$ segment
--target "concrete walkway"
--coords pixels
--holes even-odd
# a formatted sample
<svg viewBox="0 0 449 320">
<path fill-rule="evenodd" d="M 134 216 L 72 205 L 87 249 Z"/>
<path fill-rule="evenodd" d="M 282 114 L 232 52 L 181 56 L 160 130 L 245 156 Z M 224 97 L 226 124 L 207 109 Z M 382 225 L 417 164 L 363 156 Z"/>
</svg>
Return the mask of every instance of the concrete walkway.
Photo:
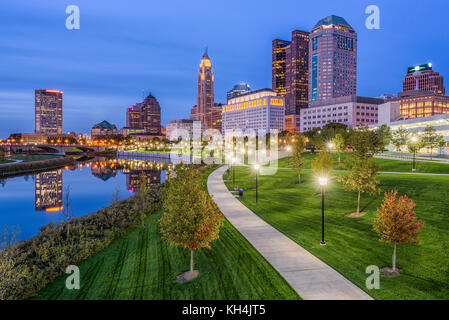
<svg viewBox="0 0 449 320">
<path fill-rule="evenodd" d="M 208 179 L 208 190 L 221 211 L 226 217 L 239 231 L 267 260 L 289 283 L 304 300 L 371 300 L 371 297 L 336 271 L 268 224 L 246 207 L 230 193 L 224 183 L 222 177 L 228 166 L 222 166 L 211 174 Z"/>
</svg>

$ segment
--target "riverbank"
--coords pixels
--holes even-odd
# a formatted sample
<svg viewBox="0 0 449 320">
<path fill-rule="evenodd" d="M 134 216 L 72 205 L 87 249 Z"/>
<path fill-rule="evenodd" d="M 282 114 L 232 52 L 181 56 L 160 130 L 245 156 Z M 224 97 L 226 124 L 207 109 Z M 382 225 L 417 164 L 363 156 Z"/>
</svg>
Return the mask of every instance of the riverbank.
<svg viewBox="0 0 449 320">
<path fill-rule="evenodd" d="M 47 170 L 57 169 L 65 166 L 71 164 L 75 163 L 75 159 L 71 156 L 67 156 L 62 158 L 54 158 L 42 160 L 25 162 L 25 161 L 21 162 L 2 165 L 0 168 L 0 177 L 7 177 L 24 174 L 37 172 Z"/>
</svg>

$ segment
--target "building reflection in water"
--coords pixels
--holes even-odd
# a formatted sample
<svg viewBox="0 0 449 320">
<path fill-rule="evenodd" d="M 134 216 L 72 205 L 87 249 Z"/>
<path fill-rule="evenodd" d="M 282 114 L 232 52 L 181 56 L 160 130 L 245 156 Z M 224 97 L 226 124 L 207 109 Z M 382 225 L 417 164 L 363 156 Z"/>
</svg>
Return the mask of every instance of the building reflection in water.
<svg viewBox="0 0 449 320">
<path fill-rule="evenodd" d="M 35 181 L 35 211 L 57 212 L 63 210 L 63 197 L 62 193 L 63 185 L 62 169 L 58 170 L 36 174 Z"/>
</svg>

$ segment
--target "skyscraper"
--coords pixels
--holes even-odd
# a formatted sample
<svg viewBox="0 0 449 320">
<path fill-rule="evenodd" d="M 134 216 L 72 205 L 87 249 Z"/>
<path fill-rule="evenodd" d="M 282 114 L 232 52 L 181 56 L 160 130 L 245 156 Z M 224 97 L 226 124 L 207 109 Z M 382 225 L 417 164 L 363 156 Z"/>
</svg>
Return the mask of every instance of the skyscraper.
<svg viewBox="0 0 449 320">
<path fill-rule="evenodd" d="M 318 22 L 312 30 L 310 35 L 309 50 L 309 103 L 345 96 L 356 96 L 357 74 L 357 35 L 355 31 L 344 18 L 332 15 L 318 21 Z"/>
<path fill-rule="evenodd" d="M 409 67 L 405 78 L 403 82 L 403 92 L 416 91 L 422 91 L 431 92 L 435 94 L 441 95 L 445 95 L 444 78 L 437 72 L 433 71 L 431 62 L 427 64 Z"/>
<path fill-rule="evenodd" d="M 250 88 L 249 84 L 241 82 L 233 86 L 233 88 L 229 91 L 227 93 L 227 100 L 229 103 L 229 100 L 240 95 L 245 94 L 251 92 L 251 88 Z"/>
<path fill-rule="evenodd" d="M 59 169 L 55 171 L 46 172 L 37 174 L 35 178 L 35 210 L 40 211 L 55 212 L 63 210 L 63 194 L 63 178 L 62 169 Z"/>
<path fill-rule="evenodd" d="M 203 55 L 201 61 L 199 68 L 198 79 L 197 105 L 191 108 L 190 120 L 195 120 L 200 121 L 205 125 L 207 129 L 216 129 L 221 131 L 221 113 L 222 109 L 221 104 L 214 103 L 214 76 L 210 59 L 206 51 Z"/>
<path fill-rule="evenodd" d="M 160 105 L 156 98 L 150 93 L 143 101 L 142 103 L 138 103 L 134 106 L 130 106 L 127 110 L 127 119 L 126 126 L 130 128 L 139 128 L 144 129 L 145 133 L 148 133 L 156 135 L 161 135 L 161 110 Z"/>
<path fill-rule="evenodd" d="M 292 33 L 292 40 L 288 41 L 276 39 L 272 41 L 272 88 L 276 91 L 279 96 L 285 97 L 285 109 L 286 115 L 294 114 L 299 115 L 302 108 L 307 108 L 308 104 L 308 66 L 309 44 L 309 33 L 304 31 L 294 30 Z"/>
<path fill-rule="evenodd" d="M 62 134 L 62 96 L 63 92 L 58 90 L 49 90 L 46 89 L 42 90 L 35 90 L 35 133 L 42 133 L 47 134 L 51 133 Z"/>
</svg>

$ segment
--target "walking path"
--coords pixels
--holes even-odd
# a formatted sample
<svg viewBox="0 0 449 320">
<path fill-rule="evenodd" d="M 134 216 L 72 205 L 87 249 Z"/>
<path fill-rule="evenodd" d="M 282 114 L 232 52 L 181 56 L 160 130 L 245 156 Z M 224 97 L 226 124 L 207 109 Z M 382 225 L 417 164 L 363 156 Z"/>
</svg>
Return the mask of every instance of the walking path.
<svg viewBox="0 0 449 320">
<path fill-rule="evenodd" d="M 377 173 L 384 174 L 392 174 L 411 175 L 425 175 L 444 176 L 449 176 L 449 174 L 441 173 L 432 173 L 412 172 L 392 172 L 384 171 L 380 171 Z M 276 169 L 285 170 L 294 170 L 294 168 L 283 167 L 279 167 Z M 345 172 L 345 170 L 340 170 L 336 169 L 338 170 L 332 170 L 335 172 Z M 313 169 L 305 168 L 304 167 L 303 171 L 310 171 Z"/>
<path fill-rule="evenodd" d="M 267 260 L 278 271 L 303 299 L 308 300 L 372 300 L 371 297 L 336 271 L 320 260 L 283 234 L 264 221 L 246 207 L 229 192 L 222 177 L 228 166 L 222 166 L 213 172 L 208 179 L 208 190 L 221 211 L 234 226 Z"/>
</svg>

